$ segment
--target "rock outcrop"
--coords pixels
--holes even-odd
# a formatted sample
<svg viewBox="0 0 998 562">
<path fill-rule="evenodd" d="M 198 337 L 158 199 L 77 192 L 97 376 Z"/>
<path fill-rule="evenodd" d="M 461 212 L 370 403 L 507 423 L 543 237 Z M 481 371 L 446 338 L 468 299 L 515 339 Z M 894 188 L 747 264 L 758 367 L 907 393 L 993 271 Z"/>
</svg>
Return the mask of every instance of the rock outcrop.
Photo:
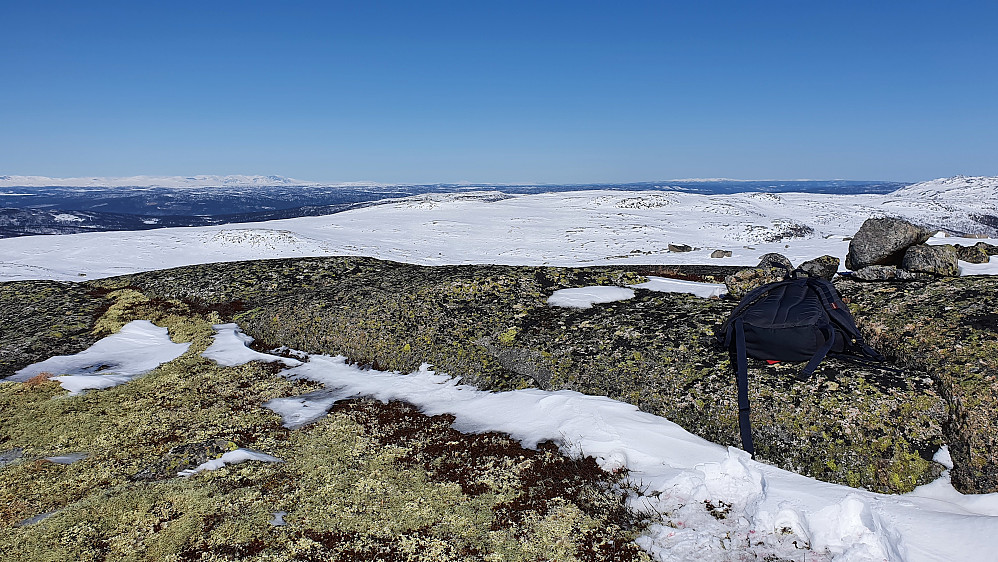
<svg viewBox="0 0 998 562">
<path fill-rule="evenodd" d="M 31 326 L 58 324 L 32 305 L 32 291 L 85 295 L 80 304 L 94 315 L 107 308 L 141 314 L 143 309 L 109 300 L 127 290 L 166 310 L 211 312 L 219 321 L 236 321 L 264 348 L 285 346 L 313 353 L 340 354 L 361 365 L 408 372 L 425 363 L 483 388 L 501 390 L 529 387 L 572 389 L 622 400 L 669 419 L 715 443 L 739 446 L 735 389 L 727 351 L 717 345 L 714 332 L 735 305 L 735 299 L 709 299 L 637 289 L 635 298 L 577 310 L 547 306 L 547 297 L 557 289 L 593 285 L 630 285 L 641 281 L 644 274 L 665 275 L 664 268 L 640 267 L 570 268 L 482 266 L 423 267 L 362 258 L 295 259 L 202 265 L 75 284 L 9 283 L 0 287 L 21 299 L 11 299 L 7 315 L 26 318 Z M 758 458 L 812 477 L 887 492 L 903 492 L 934 478 L 942 468 L 930 459 L 941 444 L 948 443 L 956 464 L 953 481 L 962 491 L 998 491 L 998 430 L 995 379 L 998 344 L 995 339 L 998 281 L 992 278 L 931 278 L 903 284 L 870 284 L 840 279 L 836 283 L 872 344 L 905 368 L 903 373 L 827 359 L 810 380 L 793 380 L 801 365 L 750 362 L 750 390 Z M 717 281 L 733 268 L 672 267 L 674 276 Z M 8 350 L 3 375 L 36 359 L 34 354 L 20 355 L 6 339 L 0 345 Z M 63 336 L 64 349 L 87 347 L 93 326 Z"/>
</svg>

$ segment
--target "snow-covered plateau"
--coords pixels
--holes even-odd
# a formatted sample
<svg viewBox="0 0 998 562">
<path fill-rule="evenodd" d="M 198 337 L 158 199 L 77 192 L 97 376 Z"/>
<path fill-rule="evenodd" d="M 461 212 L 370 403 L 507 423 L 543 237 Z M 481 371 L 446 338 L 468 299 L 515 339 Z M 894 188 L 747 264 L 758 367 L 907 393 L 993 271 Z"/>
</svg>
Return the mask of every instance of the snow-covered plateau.
<svg viewBox="0 0 998 562">
<path fill-rule="evenodd" d="M 900 216 L 952 236 L 933 239 L 933 243 L 972 243 L 998 238 L 998 177 L 957 177 L 911 185 L 888 194 L 745 193 L 710 195 L 681 192 L 600 190 L 496 196 L 495 192 L 417 195 L 331 215 L 221 226 L 38 236 L 0 239 L 0 280 L 48 279 L 69 280 L 90 279 L 199 263 L 307 256 L 358 255 L 426 265 L 463 264 L 543 265 L 680 264 L 755 265 L 762 253 L 781 252 L 796 263 L 828 253 L 844 260 L 849 238 L 868 217 Z M 961 264 L 966 274 L 995 273 L 996 264 Z M 692 246 L 691 252 L 669 252 L 668 244 Z M 731 258 L 710 258 L 713 250 L 731 250 Z"/>
</svg>

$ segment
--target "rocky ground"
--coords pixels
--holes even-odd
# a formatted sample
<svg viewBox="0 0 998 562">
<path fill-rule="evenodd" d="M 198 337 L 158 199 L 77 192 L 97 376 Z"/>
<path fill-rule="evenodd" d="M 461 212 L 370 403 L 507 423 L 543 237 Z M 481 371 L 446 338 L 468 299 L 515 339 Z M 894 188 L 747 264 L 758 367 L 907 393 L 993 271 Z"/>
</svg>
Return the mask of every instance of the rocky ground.
<svg viewBox="0 0 998 562">
<path fill-rule="evenodd" d="M 293 545 L 316 556 L 440 551 L 444 557 L 465 558 L 484 552 L 507 552 L 507 559 L 526 559 L 557 542 L 568 559 L 622 560 L 641 556 L 628 543 L 640 522 L 612 491 L 619 476 L 603 473 L 589 461 L 563 458 L 550 446 L 528 452 L 501 435 L 463 436 L 448 429 L 447 419 L 424 417 L 402 404 L 345 403 L 324 421 L 293 432 L 259 404 L 273 397 L 309 391 L 308 383 L 280 379 L 267 364 L 224 369 L 196 355 L 207 345 L 211 323 L 234 320 L 264 348 L 286 346 L 312 353 L 341 354 L 361 365 L 407 372 L 424 362 L 485 389 L 566 388 L 628 401 L 719 444 L 739 445 L 735 388 L 727 352 L 715 344 L 714 333 L 735 302 L 636 289 L 636 298 L 582 309 L 550 308 L 546 297 L 559 288 L 637 283 L 650 274 L 717 281 L 733 271 L 717 267 L 552 268 L 489 266 L 424 267 L 353 257 L 276 260 L 194 266 L 82 283 L 24 282 L 0 284 L 0 376 L 53 354 L 78 352 L 131 319 L 144 318 L 170 328 L 174 341 L 195 341 L 192 350 L 166 368 L 117 388 L 51 401 L 64 392 L 53 382 L 0 383 L 0 454 L 4 512 L 0 516 L 0 541 L 26 549 L 63 543 L 62 555 L 91 543 L 101 545 L 87 557 L 112 556 L 127 544 L 195 560 L 207 552 L 269 556 Z M 953 483 L 964 492 L 998 492 L 994 457 L 998 281 L 988 276 L 886 283 L 835 282 L 872 344 L 891 358 L 893 371 L 829 358 L 807 382 L 794 380 L 800 365 L 750 362 L 750 393 L 758 459 L 827 481 L 898 494 L 933 479 L 942 468 L 930 459 L 941 444 L 948 443 L 956 465 Z M 173 470 L 197 465 L 212 449 L 255 447 L 291 461 L 277 465 L 239 465 L 189 479 L 169 477 Z M 312 517 L 310 531 L 292 534 L 264 524 L 269 514 L 292 501 Z M 402 522 L 377 519 L 405 504 L 406 488 L 429 498 L 425 514 Z M 376 495 L 396 504 L 349 522 L 330 516 L 322 504 L 364 511 Z M 91 455 L 69 466 L 45 461 L 42 457 L 78 451 Z M 47 526 L 14 527 L 18 522 L 54 510 Z M 371 496 L 361 498 L 345 491 L 360 481 L 370 482 Z M 586 536 L 602 550 L 593 551 L 570 536 Z M 240 517 L 263 522 L 239 531 Z"/>
</svg>

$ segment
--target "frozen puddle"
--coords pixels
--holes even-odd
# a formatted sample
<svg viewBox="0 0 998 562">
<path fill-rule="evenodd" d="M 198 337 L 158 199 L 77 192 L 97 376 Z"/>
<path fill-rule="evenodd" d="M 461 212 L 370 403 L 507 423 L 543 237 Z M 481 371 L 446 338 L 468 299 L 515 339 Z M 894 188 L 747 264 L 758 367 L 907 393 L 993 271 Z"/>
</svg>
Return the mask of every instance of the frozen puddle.
<svg viewBox="0 0 998 562">
<path fill-rule="evenodd" d="M 75 355 L 57 356 L 24 368 L 4 380 L 16 382 L 23 382 L 43 373 L 52 373 L 52 379 L 58 382 L 74 396 L 90 389 L 105 389 L 125 383 L 158 367 L 162 364 L 171 361 L 186 352 L 191 343 L 175 343 L 170 340 L 167 328 L 156 326 L 145 320 L 135 320 L 123 326 L 119 332 L 103 338 L 87 349 Z"/>
</svg>

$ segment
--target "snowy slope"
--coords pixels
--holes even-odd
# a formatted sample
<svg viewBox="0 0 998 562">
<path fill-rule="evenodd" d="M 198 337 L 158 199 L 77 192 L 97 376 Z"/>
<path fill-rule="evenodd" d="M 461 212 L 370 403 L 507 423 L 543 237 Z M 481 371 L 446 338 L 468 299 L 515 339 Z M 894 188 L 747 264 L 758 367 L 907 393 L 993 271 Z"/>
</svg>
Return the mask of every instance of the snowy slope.
<svg viewBox="0 0 998 562">
<path fill-rule="evenodd" d="M 994 237 L 998 228 L 998 177 L 979 177 L 958 176 L 951 178 L 944 178 L 912 185 L 898 190 L 886 197 L 882 207 L 893 212 L 930 216 L 938 224 L 946 224 L 951 230 L 979 233 L 987 233 Z"/>
<path fill-rule="evenodd" d="M 427 265 L 482 263 L 538 265 L 679 264 L 755 265 L 762 253 L 782 252 L 796 263 L 828 253 L 843 259 L 849 246 L 845 239 L 855 233 L 866 218 L 894 214 L 931 227 L 998 238 L 998 226 L 974 221 L 993 206 L 998 178 L 956 178 L 912 186 L 888 195 L 867 194 L 845 195 L 788 193 L 748 193 L 716 195 L 655 191 L 581 191 L 505 196 L 492 192 L 418 195 L 332 215 L 223 226 L 0 239 L 0 280 L 93 278 L 198 263 L 270 258 L 334 255 L 361 255 Z M 668 252 L 668 244 L 686 244 L 698 249 L 687 253 Z M 731 258 L 709 258 L 713 249 L 731 250 Z M 966 266 L 967 272 L 982 273 L 998 267 Z M 971 245 L 978 240 L 945 239 Z"/>
</svg>

